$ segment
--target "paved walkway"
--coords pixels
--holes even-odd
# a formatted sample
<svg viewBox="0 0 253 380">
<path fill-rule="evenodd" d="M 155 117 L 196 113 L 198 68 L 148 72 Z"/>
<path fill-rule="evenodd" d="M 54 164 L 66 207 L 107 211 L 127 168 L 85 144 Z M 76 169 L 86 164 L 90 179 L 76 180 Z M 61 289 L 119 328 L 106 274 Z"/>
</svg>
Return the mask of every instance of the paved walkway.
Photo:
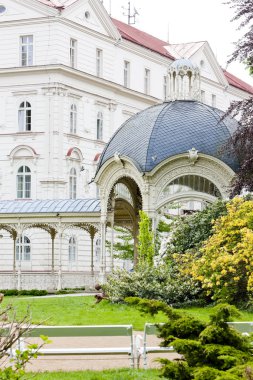
<svg viewBox="0 0 253 380">
<path fill-rule="evenodd" d="M 49 371 L 67 371 L 90 370 L 99 370 L 117 368 L 130 367 L 130 359 L 125 355 L 81 355 L 67 356 L 50 356 L 46 357 L 40 356 L 36 359 L 33 359 L 27 367 L 28 371 L 38 372 Z M 70 338 L 53 338 L 53 340 L 48 347 L 50 348 L 69 347 L 73 348 L 77 347 L 123 347 L 129 344 L 129 337 L 72 337 Z M 170 353 L 158 353 L 156 354 L 148 354 L 148 368 L 158 368 L 159 364 L 155 360 L 160 357 L 171 359 L 178 357 L 178 354 Z M 69 294 L 40 296 L 31 298 L 46 298 L 76 296 L 89 296 L 97 294 L 95 291 L 91 293 L 81 293 Z M 160 341 L 156 336 L 148 336 L 148 346 L 158 346 Z M 135 331 L 134 336 L 139 335 L 143 336 L 143 332 Z M 140 363 L 140 369 L 144 366 L 141 358 Z M 39 341 L 33 338 L 33 342 L 39 343 Z M 27 299 L 32 297 L 23 297 Z"/>
<path fill-rule="evenodd" d="M 56 371 L 60 370 L 64 371 L 91 370 L 99 370 L 117 368 L 130 367 L 130 358 L 126 355 L 115 355 L 91 355 L 59 356 L 43 357 L 41 356 L 34 360 L 28 365 L 27 369 L 34 372 L 41 371 Z M 71 338 L 54 338 L 52 343 L 48 347 L 52 348 L 57 347 L 73 347 L 71 348 L 80 347 L 117 347 L 129 345 L 129 337 L 88 337 L 90 338 L 83 337 L 77 338 L 73 337 Z M 171 359 L 171 360 L 179 355 L 172 353 L 159 353 L 155 354 L 148 354 L 148 368 L 158 368 L 160 364 L 154 361 L 160 357 Z M 155 336 L 148 336 L 148 344 L 151 346 L 155 346 L 159 345 L 159 339 Z M 140 368 L 143 368 L 143 363 L 141 358 L 140 363 Z M 143 332 L 135 332 L 135 336 L 137 334 L 143 335 Z"/>
</svg>

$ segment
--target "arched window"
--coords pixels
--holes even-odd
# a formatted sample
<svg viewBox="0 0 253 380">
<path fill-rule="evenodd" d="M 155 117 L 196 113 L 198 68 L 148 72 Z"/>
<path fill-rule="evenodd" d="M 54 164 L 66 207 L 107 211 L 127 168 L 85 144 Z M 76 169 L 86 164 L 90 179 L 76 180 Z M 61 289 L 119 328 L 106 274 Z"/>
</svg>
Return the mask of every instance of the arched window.
<svg viewBox="0 0 253 380">
<path fill-rule="evenodd" d="M 69 240 L 69 262 L 71 262 L 76 261 L 76 241 L 75 237 L 72 236 Z"/>
<path fill-rule="evenodd" d="M 19 240 L 19 237 L 16 242 L 16 260 L 19 261 L 30 261 L 31 259 L 31 248 L 30 239 L 26 236 L 21 236 Z"/>
<path fill-rule="evenodd" d="M 99 237 L 96 241 L 95 246 L 95 258 L 96 262 L 99 262 L 100 258 L 101 248 L 101 240 Z"/>
<path fill-rule="evenodd" d="M 199 192 L 206 193 L 215 197 L 220 198 L 221 198 L 221 194 L 218 188 L 209 180 L 203 177 L 195 175 L 185 175 L 178 178 L 177 178 L 167 185 L 163 192 L 164 196 L 172 195 L 178 193 L 182 193 L 194 191 Z"/>
<path fill-rule="evenodd" d="M 31 171 L 29 167 L 25 166 L 21 166 L 18 170 L 17 179 L 17 198 L 25 199 L 30 198 L 31 198 Z"/>
<path fill-rule="evenodd" d="M 97 138 L 98 140 L 102 140 L 103 138 L 103 114 L 102 112 L 98 112 L 97 117 Z"/>
<path fill-rule="evenodd" d="M 71 199 L 76 199 L 77 182 L 76 168 L 72 168 L 70 171 L 69 184 L 69 195 Z"/>
<path fill-rule="evenodd" d="M 74 133 L 75 134 L 77 130 L 77 108 L 75 104 L 72 104 L 70 108 L 70 133 Z"/>
<path fill-rule="evenodd" d="M 18 120 L 19 130 L 20 132 L 27 131 L 31 131 L 31 104 L 28 102 L 26 101 L 21 103 L 19 108 L 18 115 Z"/>
</svg>

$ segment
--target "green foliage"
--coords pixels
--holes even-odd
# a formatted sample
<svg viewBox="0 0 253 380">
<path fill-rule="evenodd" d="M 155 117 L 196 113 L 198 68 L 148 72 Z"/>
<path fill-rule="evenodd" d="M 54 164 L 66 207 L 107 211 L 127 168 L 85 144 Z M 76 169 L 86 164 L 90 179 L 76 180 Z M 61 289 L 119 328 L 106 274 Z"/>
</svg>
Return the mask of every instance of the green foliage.
<svg viewBox="0 0 253 380">
<path fill-rule="evenodd" d="M 125 228 L 124 228 L 116 226 L 115 225 L 114 230 L 116 232 L 115 236 L 115 240 L 118 240 L 113 244 L 114 257 L 120 259 L 133 261 L 134 259 L 134 252 L 133 237 L 130 231 Z M 107 241 L 106 245 L 109 250 L 111 247 L 111 242 Z"/>
<path fill-rule="evenodd" d="M 153 266 L 153 260 L 155 251 L 154 244 L 154 238 L 151 226 L 151 222 L 148 216 L 144 211 L 140 210 L 139 213 L 140 214 L 139 229 L 138 242 L 139 240 L 138 249 L 138 260 L 140 264 L 146 263 L 147 265 L 152 266 Z"/>
<path fill-rule="evenodd" d="M 50 372 L 36 373 L 36 377 L 34 374 L 27 374 L 26 379 L 33 380 L 95 380 L 160 380 L 165 378 L 160 376 L 160 371 L 157 369 L 146 369 L 148 370 L 138 369 L 120 368 L 118 369 L 109 369 L 101 371 L 95 370 L 94 371 L 88 370 L 84 371 L 64 372 Z"/>
<path fill-rule="evenodd" d="M 234 307 L 226 304 L 217 306 L 213 311 L 210 322 L 206 324 L 193 318 L 188 317 L 178 311 L 175 315 L 173 311 L 169 306 L 161 303 L 154 305 L 153 301 L 135 299 L 128 301 L 140 306 L 142 311 L 152 311 L 153 314 L 159 310 L 164 312 L 170 321 L 159 327 L 159 335 L 162 339 L 162 346 L 173 346 L 178 353 L 182 355 L 183 361 L 171 363 L 172 362 L 161 360 L 163 367 L 163 375 L 169 379 L 173 379 L 177 380 L 188 379 L 201 380 L 205 379 L 212 380 L 224 379 L 238 380 L 244 377 L 238 375 L 230 370 L 238 368 L 241 370 L 241 364 L 250 371 L 253 371 L 252 362 L 252 346 L 249 337 L 244 337 L 226 323 L 235 316 L 238 317 L 239 313 Z M 248 376 L 245 371 L 245 379 L 253 379 Z M 182 365 L 185 370 L 182 373 Z"/>
<path fill-rule="evenodd" d="M 160 265 L 155 267 L 145 264 L 140 264 L 132 273 L 125 270 L 115 270 L 112 274 L 108 276 L 106 284 L 103 285 L 103 289 L 112 302 L 121 302 L 127 297 L 136 297 L 159 300 L 163 301 L 169 304 L 177 305 L 190 303 L 200 296 L 202 291 L 197 282 L 192 280 L 191 276 L 183 276 L 178 270 L 177 266 Z"/>
<path fill-rule="evenodd" d="M 47 337 L 41 336 L 42 343 L 40 345 L 32 343 L 28 345 L 25 350 L 15 349 L 17 345 L 18 340 L 24 336 L 27 332 L 31 330 L 30 316 L 29 309 L 27 309 L 25 315 L 21 319 L 17 319 L 16 310 L 10 305 L 0 308 L 0 361 L 1 359 L 0 376 L 0 380 L 15 380 L 24 379 L 26 364 L 33 358 L 37 358 L 38 349 L 39 349 L 45 344 L 50 342 Z M 16 353 L 8 360 L 5 358 L 10 354 L 8 352 L 11 348 Z"/>
<path fill-rule="evenodd" d="M 166 359 L 161 359 L 161 363 L 163 364 L 162 375 L 163 376 L 171 380 L 189 380 L 193 379 L 192 374 L 191 376 L 191 371 L 187 363 L 181 361 L 177 363 L 174 362 Z"/>
<path fill-rule="evenodd" d="M 193 264 L 191 273 L 194 278 L 202 283 L 202 288 L 216 300 L 228 302 L 239 305 L 251 301 L 253 297 L 253 263 L 252 256 L 253 234 L 253 200 L 247 201 L 241 198 L 234 198 L 231 202 L 227 203 L 227 214 L 216 220 L 214 226 L 214 233 L 209 238 L 201 250 L 202 256 L 197 259 Z"/>
<path fill-rule="evenodd" d="M 133 324 L 135 330 L 143 330 L 146 318 L 140 314 L 136 307 L 132 307 L 126 304 L 117 304 L 104 300 L 97 304 L 94 296 L 81 296 L 75 297 L 67 296 L 69 297 L 29 298 L 6 298 L 3 302 L 8 304 L 12 303 L 16 309 L 18 319 L 21 319 L 27 311 L 27 306 L 29 306 L 31 317 L 31 322 L 34 324 L 53 325 L 96 325 L 107 324 L 111 325 L 118 324 Z M 151 322 L 156 323 L 165 321 L 166 317 L 160 314 L 153 318 L 151 318 Z"/>
<path fill-rule="evenodd" d="M 49 293 L 45 290 L 40 290 L 36 289 L 26 290 L 8 289 L 3 289 L 5 290 L 0 290 L 0 293 L 2 293 L 6 296 L 24 296 L 22 295 L 31 296 L 43 296 L 48 294 Z"/>
<path fill-rule="evenodd" d="M 203 210 L 191 215 L 178 219 L 174 222 L 174 226 L 172 226 L 172 232 L 173 230 L 172 238 L 168 247 L 168 253 L 185 253 L 189 251 L 194 252 L 198 252 L 203 243 L 213 232 L 213 221 L 222 215 L 225 215 L 227 212 L 226 205 L 225 201 L 218 200 L 214 203 Z"/>
</svg>

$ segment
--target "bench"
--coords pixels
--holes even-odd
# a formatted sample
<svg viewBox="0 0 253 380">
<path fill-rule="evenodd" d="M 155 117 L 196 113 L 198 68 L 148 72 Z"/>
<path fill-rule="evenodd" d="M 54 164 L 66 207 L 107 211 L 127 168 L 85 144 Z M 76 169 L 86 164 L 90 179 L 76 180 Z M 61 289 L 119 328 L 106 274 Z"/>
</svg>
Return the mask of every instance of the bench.
<svg viewBox="0 0 253 380">
<path fill-rule="evenodd" d="M 146 370 L 147 368 L 147 354 L 150 353 L 171 353 L 175 352 L 174 348 L 172 346 L 168 347 L 152 346 L 148 346 L 148 335 L 157 335 L 159 331 L 157 326 L 162 325 L 164 324 L 160 323 L 162 324 L 157 324 L 145 323 L 144 329 L 143 342 L 143 347 L 140 346 L 140 342 L 136 339 L 136 345 L 137 357 L 138 361 L 141 355 L 143 358 L 143 366 Z"/>
<path fill-rule="evenodd" d="M 137 340 L 136 348 L 139 355 L 143 357 L 143 366 L 146 370 L 147 368 L 147 354 L 150 353 L 176 352 L 173 347 L 174 346 L 166 347 L 162 347 L 158 346 L 152 347 L 153 346 L 148 346 L 147 337 L 149 335 L 157 335 L 159 332 L 157 325 L 158 326 L 163 324 L 156 324 L 146 323 L 145 326 L 144 330 L 143 343 L 143 347 L 141 347 L 140 342 L 141 341 Z M 227 322 L 229 326 L 234 327 L 236 330 L 244 335 L 248 335 L 252 333 L 253 333 L 253 322 Z"/>
<path fill-rule="evenodd" d="M 32 327 L 29 331 L 24 334 L 18 343 L 18 349 L 22 351 L 26 350 L 24 339 L 24 337 L 30 338 L 39 337 L 43 335 L 48 337 L 49 339 L 57 337 L 121 337 L 129 337 L 129 344 L 124 347 L 114 347 L 78 348 L 45 348 L 43 347 L 36 351 L 38 355 L 48 356 L 57 355 L 118 355 L 125 354 L 130 357 L 130 364 L 131 368 L 134 368 L 134 355 L 133 332 L 133 325 L 95 325 L 89 326 L 85 326 L 40 326 Z M 9 355 L 13 355 L 13 348 Z"/>
<path fill-rule="evenodd" d="M 227 322 L 229 326 L 234 327 L 236 330 L 244 335 L 248 335 L 252 333 L 253 331 L 253 322 Z"/>
</svg>

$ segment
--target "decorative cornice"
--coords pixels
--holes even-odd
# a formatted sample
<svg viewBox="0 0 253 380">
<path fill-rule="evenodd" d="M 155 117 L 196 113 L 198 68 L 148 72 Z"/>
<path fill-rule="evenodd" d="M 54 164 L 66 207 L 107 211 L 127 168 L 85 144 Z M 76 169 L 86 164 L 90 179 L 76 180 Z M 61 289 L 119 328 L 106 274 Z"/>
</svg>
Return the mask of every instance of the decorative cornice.
<svg viewBox="0 0 253 380">
<path fill-rule="evenodd" d="M 127 88 L 122 85 L 87 73 L 70 67 L 65 65 L 55 64 L 51 64 L 49 65 L 45 65 L 25 67 L 17 67 L 0 69 L 0 77 L 10 75 L 17 74 L 21 75 L 25 73 L 37 73 L 41 74 L 46 69 L 47 73 L 62 72 L 66 75 L 68 74 L 69 76 L 78 77 L 81 82 L 85 80 L 90 81 L 93 85 L 94 83 L 99 87 L 104 86 L 104 87 L 116 92 L 117 94 L 121 94 L 129 96 L 145 102 L 147 104 L 153 105 L 159 103 L 161 100 L 152 96 L 143 94 L 143 93 Z M 90 94 L 94 97 L 103 98 L 99 93 L 88 92 L 80 88 L 79 90 L 85 93 Z M 51 87 L 49 86 L 44 86 L 46 89 Z"/>
</svg>

